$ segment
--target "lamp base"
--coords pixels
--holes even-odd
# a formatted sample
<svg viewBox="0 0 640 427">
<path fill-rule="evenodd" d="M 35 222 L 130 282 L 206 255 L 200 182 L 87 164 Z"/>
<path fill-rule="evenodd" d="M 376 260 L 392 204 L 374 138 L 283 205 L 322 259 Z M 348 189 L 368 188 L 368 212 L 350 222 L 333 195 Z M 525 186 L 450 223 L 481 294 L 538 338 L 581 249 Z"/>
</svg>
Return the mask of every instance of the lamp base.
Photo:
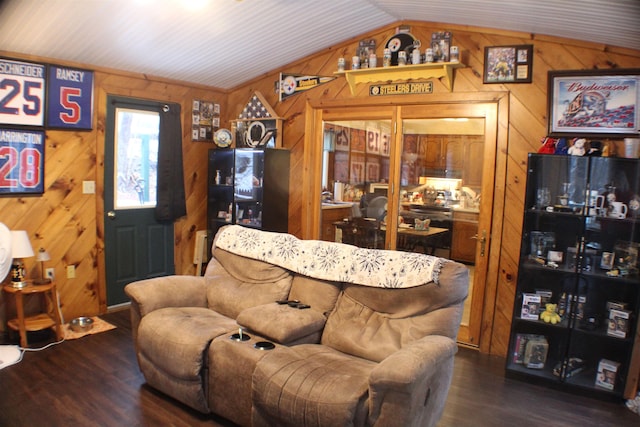
<svg viewBox="0 0 640 427">
<path fill-rule="evenodd" d="M 14 288 L 19 289 L 25 288 L 28 284 L 26 281 L 22 281 L 18 282 L 11 282 L 11 286 Z"/>
</svg>

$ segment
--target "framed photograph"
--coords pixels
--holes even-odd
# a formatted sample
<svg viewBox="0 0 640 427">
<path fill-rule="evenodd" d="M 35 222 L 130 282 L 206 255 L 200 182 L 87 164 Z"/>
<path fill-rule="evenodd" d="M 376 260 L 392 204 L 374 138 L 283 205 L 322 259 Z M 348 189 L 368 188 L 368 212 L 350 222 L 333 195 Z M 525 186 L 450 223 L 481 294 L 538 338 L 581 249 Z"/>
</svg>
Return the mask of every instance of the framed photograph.
<svg viewBox="0 0 640 427">
<path fill-rule="evenodd" d="M 192 102 L 192 140 L 195 141 L 214 142 L 214 134 L 217 129 L 219 129 L 220 121 L 220 105 L 212 101 L 194 99 Z"/>
<path fill-rule="evenodd" d="M 484 75 L 483 84 L 505 83 L 531 83 L 532 77 L 533 45 L 514 45 L 510 46 L 494 46 L 485 48 Z"/>
<path fill-rule="evenodd" d="M 550 136 L 569 136 L 578 135 L 586 137 L 619 136 L 637 136 L 639 132 L 639 116 L 638 105 L 640 82 L 640 69 L 617 69 L 612 70 L 552 71 L 548 72 L 548 112 Z"/>
<path fill-rule="evenodd" d="M 45 135 L 43 131 L 0 128 L 0 150 L 3 154 L 0 158 L 0 194 L 42 194 L 44 190 L 44 157 Z"/>
</svg>

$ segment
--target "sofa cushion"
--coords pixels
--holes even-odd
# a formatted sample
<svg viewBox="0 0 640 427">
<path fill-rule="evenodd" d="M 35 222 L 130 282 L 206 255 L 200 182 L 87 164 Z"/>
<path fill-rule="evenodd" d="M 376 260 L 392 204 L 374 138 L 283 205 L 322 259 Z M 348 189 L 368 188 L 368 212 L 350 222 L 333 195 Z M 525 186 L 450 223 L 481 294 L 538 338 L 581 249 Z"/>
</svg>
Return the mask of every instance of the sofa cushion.
<svg viewBox="0 0 640 427">
<path fill-rule="evenodd" d="M 333 282 L 313 278 L 299 274 L 295 274 L 293 279 L 288 300 L 296 300 L 311 306 L 311 309 L 319 312 L 328 314 L 334 307 L 339 294 L 342 288 L 342 282 Z"/>
<path fill-rule="evenodd" d="M 252 387 L 253 413 L 252 425 L 305 426 L 334 426 L 365 425 L 367 415 L 368 383 L 369 374 L 376 364 L 365 360 L 348 356 L 325 346 L 309 344 L 290 347 L 279 347 L 274 351 L 266 355 L 258 362 L 253 375 Z"/>
<path fill-rule="evenodd" d="M 468 269 L 460 263 L 449 262 L 443 267 L 439 284 L 431 283 L 413 288 L 399 289 L 381 289 L 346 284 L 333 312 L 329 316 L 322 337 L 321 343 L 346 353 L 378 362 L 408 344 L 428 335 L 441 335 L 455 339 L 462 313 L 463 303 L 468 291 Z"/>
<path fill-rule="evenodd" d="M 204 354 L 213 338 L 224 334 L 237 328 L 235 321 L 206 308 L 196 307 L 170 307 L 156 310 L 143 317 L 138 328 L 138 343 L 140 368 L 149 384 L 199 411 L 208 412 L 208 407 L 205 396 L 202 373 L 204 365 Z"/>
<path fill-rule="evenodd" d="M 238 316 L 236 320 L 238 324 L 264 337 L 281 344 L 289 344 L 297 342 L 306 337 L 313 336 L 319 338 L 326 321 L 326 317 L 321 313 L 317 311 L 309 309 L 300 309 L 284 304 L 274 303 L 262 305 L 243 310 Z"/>
<path fill-rule="evenodd" d="M 280 267 L 261 261 L 247 258 L 216 248 L 214 252 L 214 257 L 209 263 L 205 274 L 207 285 L 207 295 L 209 308 L 227 316 L 235 319 L 239 314 L 244 309 L 280 300 L 287 299 L 291 285 L 292 277 L 290 272 Z"/>
</svg>

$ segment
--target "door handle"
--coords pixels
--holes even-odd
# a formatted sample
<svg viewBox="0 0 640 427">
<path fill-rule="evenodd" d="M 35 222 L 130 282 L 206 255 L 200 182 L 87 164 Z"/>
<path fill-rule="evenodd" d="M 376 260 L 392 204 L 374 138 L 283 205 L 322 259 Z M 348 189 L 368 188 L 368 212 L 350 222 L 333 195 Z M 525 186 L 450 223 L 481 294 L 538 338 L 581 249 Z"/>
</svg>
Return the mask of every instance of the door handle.
<svg viewBox="0 0 640 427">
<path fill-rule="evenodd" d="M 112 220 L 116 218 L 116 212 L 114 211 L 110 211 L 107 213 L 107 217 Z"/>
<path fill-rule="evenodd" d="M 486 242 L 486 230 L 482 230 L 482 237 L 479 237 L 478 234 L 475 235 L 470 238 L 472 239 L 479 240 L 479 241 L 481 245 L 480 256 L 483 257 L 485 256 Z"/>
</svg>

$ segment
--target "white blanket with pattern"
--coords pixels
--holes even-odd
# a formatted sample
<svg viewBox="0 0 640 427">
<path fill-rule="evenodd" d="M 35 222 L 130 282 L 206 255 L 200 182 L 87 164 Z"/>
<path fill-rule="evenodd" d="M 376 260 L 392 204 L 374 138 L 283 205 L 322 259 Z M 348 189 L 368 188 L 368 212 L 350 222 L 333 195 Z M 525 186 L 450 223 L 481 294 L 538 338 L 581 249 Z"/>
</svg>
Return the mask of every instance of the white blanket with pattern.
<svg viewBox="0 0 640 427">
<path fill-rule="evenodd" d="M 425 254 L 386 250 L 367 249 L 339 243 L 313 240 L 301 240 L 290 234 L 269 232 L 244 227 L 237 225 L 228 225 L 219 230 L 215 239 L 214 246 L 229 252 L 242 256 L 267 262 L 316 279 L 344 282 L 376 287 L 391 288 L 406 288 L 418 286 L 431 282 L 438 283 L 438 276 L 443 264 L 449 260 Z"/>
</svg>

